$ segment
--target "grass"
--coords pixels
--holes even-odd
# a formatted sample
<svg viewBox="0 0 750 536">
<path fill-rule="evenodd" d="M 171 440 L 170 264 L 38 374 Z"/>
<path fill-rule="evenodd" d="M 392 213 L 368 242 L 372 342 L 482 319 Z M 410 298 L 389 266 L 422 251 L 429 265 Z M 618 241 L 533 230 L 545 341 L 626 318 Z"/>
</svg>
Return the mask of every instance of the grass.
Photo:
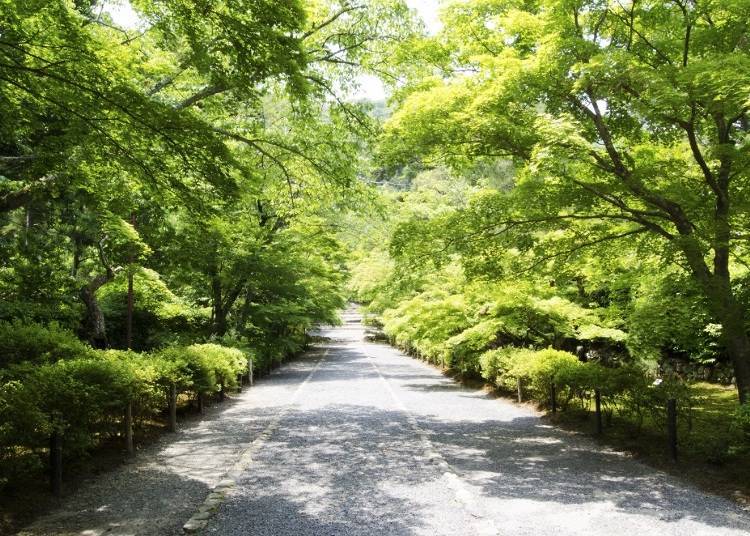
<svg viewBox="0 0 750 536">
<path fill-rule="evenodd" d="M 645 463 L 691 482 L 707 491 L 733 499 L 745 505 L 750 505 L 750 446 L 739 430 L 732 426 L 732 416 L 738 406 L 738 399 L 736 388 L 702 382 L 691 384 L 695 400 L 690 416 L 678 424 L 678 459 L 676 463 L 670 459 L 666 434 L 663 424 L 646 417 L 640 430 L 635 422 L 618 415 L 616 408 L 611 422 L 605 423 L 603 434 L 596 439 L 602 444 L 632 453 L 636 458 Z M 594 412 L 578 408 L 546 416 L 549 420 L 564 428 L 594 435 Z"/>
</svg>

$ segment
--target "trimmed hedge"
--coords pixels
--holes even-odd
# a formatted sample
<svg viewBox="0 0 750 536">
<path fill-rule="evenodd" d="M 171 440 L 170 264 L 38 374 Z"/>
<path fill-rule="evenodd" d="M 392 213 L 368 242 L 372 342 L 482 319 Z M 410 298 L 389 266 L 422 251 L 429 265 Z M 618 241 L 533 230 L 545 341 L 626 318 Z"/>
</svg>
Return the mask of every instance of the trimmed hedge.
<svg viewBox="0 0 750 536">
<path fill-rule="evenodd" d="M 12 366 L 0 372 L 0 489 L 20 474 L 41 469 L 45 463 L 42 456 L 48 447 L 50 436 L 54 431 L 62 435 L 66 456 L 76 456 L 123 432 L 123 420 L 126 408 L 130 405 L 136 423 L 155 416 L 168 408 L 168 397 L 174 385 L 177 392 L 199 397 L 237 386 L 239 376 L 248 371 L 248 356 L 240 350 L 215 344 L 196 344 L 184 347 L 172 347 L 153 354 L 116 350 L 98 351 L 83 345 L 69 344 L 68 336 L 54 328 L 47 331 L 39 326 L 29 328 L 28 333 L 41 334 L 37 346 L 25 345 L 33 361 L 18 362 L 20 354 L 11 355 Z"/>
<path fill-rule="evenodd" d="M 551 388 L 554 383 L 557 401 L 564 410 L 576 400 L 582 409 L 589 409 L 594 399 L 595 391 L 599 391 L 604 409 L 611 416 L 615 411 L 635 424 L 638 432 L 647 418 L 661 426 L 665 425 L 665 409 L 668 399 L 676 399 L 682 419 L 689 427 L 694 399 L 690 387 L 683 382 L 671 380 L 655 380 L 647 371 L 635 366 L 608 367 L 596 362 L 582 362 L 572 353 L 551 349 L 537 350 L 509 347 L 484 352 L 479 359 L 483 378 L 507 391 L 516 391 L 519 381 L 526 397 L 545 405 L 551 402 Z"/>
<path fill-rule="evenodd" d="M 55 324 L 45 325 L 30 323 L 0 321 L 0 369 L 24 362 L 36 364 L 50 363 L 62 359 L 68 359 L 91 355 L 93 349 L 88 345 L 77 338 L 75 334 Z"/>
</svg>

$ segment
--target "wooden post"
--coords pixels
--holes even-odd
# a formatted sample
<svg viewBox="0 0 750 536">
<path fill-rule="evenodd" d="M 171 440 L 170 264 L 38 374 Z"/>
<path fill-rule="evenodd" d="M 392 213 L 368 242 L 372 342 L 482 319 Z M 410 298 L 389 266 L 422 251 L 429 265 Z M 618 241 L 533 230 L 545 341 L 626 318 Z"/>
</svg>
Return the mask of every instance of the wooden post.
<svg viewBox="0 0 750 536">
<path fill-rule="evenodd" d="M 62 434 L 58 431 L 54 431 L 50 438 L 50 480 L 51 490 L 54 495 L 58 497 L 61 495 L 62 489 Z"/>
<path fill-rule="evenodd" d="M 677 426 L 677 405 L 675 399 L 669 399 L 667 403 L 667 422 L 668 442 L 670 458 L 673 461 L 677 461 L 678 453 Z"/>
<path fill-rule="evenodd" d="M 223 383 L 220 384 L 219 397 L 219 401 L 222 402 L 225 400 L 225 388 Z"/>
<path fill-rule="evenodd" d="M 133 435 L 133 424 L 132 403 L 133 402 L 129 401 L 126 407 L 125 416 L 125 435 L 126 449 L 128 454 L 134 454 Z"/>
<path fill-rule="evenodd" d="M 522 403 L 522 383 L 520 378 L 517 378 L 517 399 L 518 403 Z"/>
<path fill-rule="evenodd" d="M 554 383 L 552 383 L 551 386 L 551 412 L 556 414 L 557 410 L 557 402 L 556 391 L 556 387 Z"/>
<path fill-rule="evenodd" d="M 238 393 L 241 393 L 244 379 L 242 374 L 238 374 L 237 379 L 237 389 Z"/>
<path fill-rule="evenodd" d="M 254 385 L 254 365 L 252 360 L 250 360 L 249 363 L 249 383 L 251 387 Z"/>
<path fill-rule="evenodd" d="M 177 428 L 177 417 L 176 413 L 177 405 L 177 392 L 176 385 L 172 384 L 170 387 L 170 391 L 168 395 L 169 417 L 168 428 L 170 432 L 176 432 Z"/>
<path fill-rule="evenodd" d="M 203 393 L 199 392 L 197 401 L 198 403 L 198 409 L 200 414 L 204 414 L 204 400 Z"/>
<path fill-rule="evenodd" d="M 601 392 L 599 389 L 595 389 L 595 411 L 596 433 L 597 435 L 601 435 L 603 431 L 602 421 L 601 400 Z"/>
</svg>

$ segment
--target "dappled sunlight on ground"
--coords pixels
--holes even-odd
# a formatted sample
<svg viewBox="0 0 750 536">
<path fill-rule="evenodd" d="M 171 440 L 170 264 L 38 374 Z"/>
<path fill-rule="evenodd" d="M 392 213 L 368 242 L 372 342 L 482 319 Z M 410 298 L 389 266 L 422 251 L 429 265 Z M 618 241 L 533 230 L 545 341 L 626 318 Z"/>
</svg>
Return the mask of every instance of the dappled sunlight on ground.
<svg viewBox="0 0 750 536">
<path fill-rule="evenodd" d="M 223 407 L 211 409 L 208 417 L 142 454 L 135 463 L 104 477 L 64 503 L 61 513 L 42 520 L 29 534 L 60 534 L 59 527 L 78 527 L 75 533 L 106 534 L 174 534 L 214 485 L 256 438 L 251 463 L 236 478 L 237 484 L 205 531 L 223 535 L 420 535 L 457 534 L 572 535 L 589 534 L 611 535 L 740 536 L 750 532 L 750 516 L 733 503 L 702 492 L 579 435 L 543 423 L 532 409 L 489 397 L 483 391 L 460 386 L 431 367 L 384 345 L 363 342 L 364 331 L 356 314 L 348 312 L 343 326 L 320 330 L 328 339 L 302 360 L 286 366 Z"/>
</svg>

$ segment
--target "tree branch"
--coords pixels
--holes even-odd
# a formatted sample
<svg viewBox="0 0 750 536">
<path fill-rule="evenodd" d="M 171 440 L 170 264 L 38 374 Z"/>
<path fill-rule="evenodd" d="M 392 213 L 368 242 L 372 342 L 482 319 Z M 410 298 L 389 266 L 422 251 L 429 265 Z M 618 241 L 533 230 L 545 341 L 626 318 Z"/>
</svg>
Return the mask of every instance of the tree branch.
<svg viewBox="0 0 750 536">
<path fill-rule="evenodd" d="M 224 84 L 220 83 L 208 85 L 176 105 L 175 106 L 175 110 L 182 110 L 191 106 L 207 98 L 227 91 L 228 89 Z"/>
<path fill-rule="evenodd" d="M 360 9 L 364 9 L 364 6 L 360 5 L 354 5 L 345 7 L 331 16 L 327 19 L 309 30 L 302 35 L 302 41 L 308 38 L 319 31 L 332 24 L 342 16 L 347 13 Z"/>
<path fill-rule="evenodd" d="M 0 197 L 0 213 L 8 212 L 19 208 L 29 202 L 36 193 L 43 190 L 59 178 L 57 175 L 52 174 L 43 177 L 33 183 L 25 186 L 19 190 L 6 193 Z"/>
</svg>

